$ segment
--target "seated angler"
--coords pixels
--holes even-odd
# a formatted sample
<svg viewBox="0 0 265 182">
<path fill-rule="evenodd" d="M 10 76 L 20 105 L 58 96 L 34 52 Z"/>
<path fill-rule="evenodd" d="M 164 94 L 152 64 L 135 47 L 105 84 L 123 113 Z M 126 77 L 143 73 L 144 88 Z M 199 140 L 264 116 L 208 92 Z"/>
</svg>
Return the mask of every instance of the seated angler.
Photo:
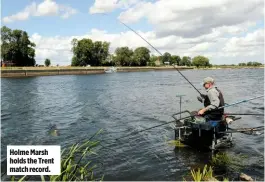
<svg viewBox="0 0 265 182">
<path fill-rule="evenodd" d="M 205 79 L 204 77 L 203 84 L 204 88 L 206 89 L 207 95 L 202 95 L 200 96 L 204 98 L 204 108 L 199 111 L 198 114 L 202 116 L 207 120 L 205 121 L 221 121 L 224 113 L 224 108 L 216 110 L 219 106 L 220 107 L 224 106 L 224 99 L 222 94 L 221 91 L 214 86 L 214 79 L 210 77 L 206 77 Z M 202 101 L 198 96 L 198 100 L 202 102 Z"/>
</svg>

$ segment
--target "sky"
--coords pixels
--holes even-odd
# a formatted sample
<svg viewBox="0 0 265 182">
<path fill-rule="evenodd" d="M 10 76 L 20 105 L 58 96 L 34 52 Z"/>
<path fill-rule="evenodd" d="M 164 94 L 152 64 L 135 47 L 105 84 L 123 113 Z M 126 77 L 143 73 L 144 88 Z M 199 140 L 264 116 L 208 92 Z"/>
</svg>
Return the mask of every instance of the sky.
<svg viewBox="0 0 265 182">
<path fill-rule="evenodd" d="M 31 41 L 35 43 L 36 63 L 43 64 L 46 58 L 51 60 L 52 65 L 71 65 L 71 60 L 73 55 L 71 51 L 71 39 L 76 38 L 79 40 L 83 38 L 89 38 L 95 41 L 106 41 L 110 42 L 110 53 L 113 53 L 117 47 L 126 46 L 134 50 L 136 47 L 143 46 L 148 47 L 153 55 L 160 55 L 156 51 L 137 35 L 121 23 L 122 22 L 129 26 L 136 31 L 162 53 L 168 52 L 173 55 L 186 56 L 194 57 L 200 55 L 208 57 L 211 64 L 237 64 L 241 62 L 256 61 L 264 63 L 264 0 L 187 0 L 183 1 L 177 0 L 79 0 L 2 0 L 2 10 L 1 19 L 2 26 L 6 26 L 12 29 L 19 29 L 27 32 Z"/>
</svg>

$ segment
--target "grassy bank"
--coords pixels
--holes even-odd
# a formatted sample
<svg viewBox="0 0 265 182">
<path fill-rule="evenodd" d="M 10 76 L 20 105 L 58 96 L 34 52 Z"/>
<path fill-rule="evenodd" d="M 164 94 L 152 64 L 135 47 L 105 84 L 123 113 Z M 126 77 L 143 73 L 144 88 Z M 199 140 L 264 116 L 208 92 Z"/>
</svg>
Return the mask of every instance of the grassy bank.
<svg viewBox="0 0 265 182">
<path fill-rule="evenodd" d="M 109 66 L 102 66 L 88 67 L 84 67 L 64 66 L 58 66 L 60 67 L 55 66 L 51 66 L 49 67 L 1 67 L 1 70 L 59 70 L 81 70 L 85 69 L 86 70 L 103 70 L 109 68 Z M 224 69 L 228 68 L 233 69 L 249 69 L 254 68 L 252 69 L 259 68 L 264 68 L 264 66 L 240 66 L 234 65 L 236 66 L 226 65 L 216 65 L 218 66 L 206 67 L 200 67 L 198 68 L 194 66 L 176 66 L 176 68 L 181 69 Z M 142 70 L 152 69 L 157 70 L 174 69 L 174 67 L 172 66 L 145 66 L 141 67 L 129 66 L 118 66 L 116 67 L 118 71 L 125 70 L 139 70 L 137 69 Z"/>
<path fill-rule="evenodd" d="M 53 66 L 55 67 L 1 67 L 1 77 L 18 77 L 39 76 L 64 75 L 75 75 L 96 74 L 101 74 L 106 73 L 103 71 L 109 67 L 79 67 L 63 66 L 57 67 Z M 157 71 L 170 70 L 174 70 L 176 69 L 172 66 L 158 66 L 156 67 L 147 66 L 143 67 L 117 67 L 117 72 L 127 72 L 148 71 Z M 193 66 L 187 67 L 189 66 L 179 66 L 175 68 L 177 68 L 180 70 L 187 70 L 192 69 L 205 70 L 226 69 L 264 69 L 264 66 L 257 67 L 251 66 L 216 66 L 209 68 L 197 68 Z"/>
<path fill-rule="evenodd" d="M 46 70 L 63 69 L 74 69 L 72 70 L 88 69 L 86 70 L 96 69 L 100 70 L 109 68 L 111 66 L 99 66 L 89 67 L 85 67 L 63 66 L 58 66 L 60 67 L 55 66 L 52 66 L 48 67 L 1 67 L 1 70 Z M 118 70 L 129 69 L 174 69 L 174 67 L 172 66 L 144 66 L 140 67 L 134 66 L 118 66 L 116 67 Z M 183 66 L 179 66 L 176 68 L 185 69 L 192 69 L 196 67 L 193 67 Z"/>
<path fill-rule="evenodd" d="M 1 70 L 1 77 L 20 77 L 37 76 L 41 76 L 62 75 L 76 75 L 97 74 L 101 74 L 106 73 L 103 71 L 109 67 L 3 67 Z M 171 70 L 175 70 L 175 68 L 171 66 L 167 66 L 163 67 L 117 67 L 117 72 L 127 72 L 146 71 L 150 71 Z M 188 69 L 193 69 L 193 67 L 177 67 L 181 70 Z"/>
<path fill-rule="evenodd" d="M 214 66 L 210 68 L 195 68 L 198 69 L 262 69 L 260 68 L 264 69 L 264 66 L 232 66 L 229 65 L 225 66 Z"/>
</svg>

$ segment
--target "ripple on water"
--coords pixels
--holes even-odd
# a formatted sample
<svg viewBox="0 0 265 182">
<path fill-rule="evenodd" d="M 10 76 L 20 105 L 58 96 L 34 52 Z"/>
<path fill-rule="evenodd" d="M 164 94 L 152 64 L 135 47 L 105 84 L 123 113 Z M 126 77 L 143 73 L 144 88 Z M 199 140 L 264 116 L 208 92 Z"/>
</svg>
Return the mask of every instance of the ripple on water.
<svg viewBox="0 0 265 182">
<path fill-rule="evenodd" d="M 77 75 L 46 77 L 36 77 L 28 79 L 1 78 L 2 91 L 1 124 L 2 157 L 6 157 L 6 144 L 59 144 L 63 147 L 71 145 L 80 140 L 89 138 L 100 129 L 104 130 L 102 134 L 96 138 L 104 140 L 102 144 L 111 148 L 101 148 L 92 159 L 102 162 L 104 166 L 96 172 L 105 174 L 104 179 L 113 181 L 158 180 L 162 181 L 167 180 L 171 181 L 182 180 L 182 176 L 188 173 L 190 167 L 206 163 L 209 157 L 209 153 L 201 153 L 185 148 L 174 149 L 174 147 L 167 144 L 166 141 L 174 139 L 174 133 L 170 124 L 159 127 L 127 137 L 119 141 L 113 140 L 127 134 L 138 131 L 173 120 L 172 115 L 179 111 L 179 98 L 175 95 L 185 95 L 182 99 L 182 109 L 197 110 L 203 106 L 197 100 L 197 93 L 176 71 L 161 71 L 159 72 L 143 72 L 94 75 Z M 226 103 L 232 103 L 263 94 L 264 73 L 263 69 L 257 70 L 244 69 L 246 70 L 188 70 L 182 72 L 200 91 L 205 92 L 200 84 L 205 76 L 214 76 L 217 85 L 223 92 Z M 247 167 L 253 169 L 253 177 L 259 177 L 263 180 L 263 164 L 261 160 L 264 148 L 262 136 L 250 136 L 238 133 L 233 135 L 235 144 L 229 151 L 236 153 L 248 154 L 249 158 L 245 162 L 251 164 Z M 251 113 L 263 113 L 264 107 L 264 100 L 260 99 L 227 108 L 226 112 Z M 234 122 L 230 127 L 237 128 L 261 126 L 264 122 L 264 117 L 242 116 L 241 120 Z M 49 128 L 52 124 L 57 127 L 60 135 L 55 137 L 48 134 Z"/>
</svg>

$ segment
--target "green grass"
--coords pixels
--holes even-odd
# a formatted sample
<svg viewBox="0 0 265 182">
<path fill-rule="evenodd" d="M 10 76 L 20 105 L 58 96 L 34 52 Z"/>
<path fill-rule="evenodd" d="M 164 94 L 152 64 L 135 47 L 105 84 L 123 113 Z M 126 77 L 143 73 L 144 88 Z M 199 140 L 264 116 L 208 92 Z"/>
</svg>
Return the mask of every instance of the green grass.
<svg viewBox="0 0 265 182">
<path fill-rule="evenodd" d="M 198 182 L 203 181 L 218 181 L 214 175 L 213 167 L 211 166 L 207 167 L 207 166 L 206 164 L 202 170 L 202 172 L 200 168 L 196 169 L 198 170 L 193 169 L 190 171 L 191 175 L 191 180 Z M 223 178 L 223 180 L 224 182 L 228 182 L 230 180 L 227 178 Z M 185 177 L 183 180 L 184 181 L 186 181 Z"/>
<path fill-rule="evenodd" d="M 182 141 L 179 140 L 169 140 L 171 141 L 166 141 L 167 143 L 168 144 L 172 146 L 178 147 L 179 148 L 186 147 L 186 145 L 180 142 Z"/>
<path fill-rule="evenodd" d="M 211 161 L 212 165 L 217 166 L 226 166 L 231 164 L 231 160 L 233 160 L 225 153 L 218 153 L 214 156 L 213 157 Z"/>
<path fill-rule="evenodd" d="M 205 165 L 201 173 L 200 168 L 196 171 L 193 169 L 191 171 L 192 176 L 194 181 L 199 181 L 212 180 L 213 178 L 213 171 L 211 166 L 210 165 L 208 169 L 207 170 L 207 165 Z"/>
<path fill-rule="evenodd" d="M 246 155 L 241 154 L 237 155 L 232 154 L 228 155 L 227 153 L 217 153 L 216 155 L 212 157 L 211 161 L 211 165 L 212 165 L 219 168 L 226 169 L 234 171 L 239 171 L 243 169 L 245 164 L 245 160 L 243 160 L 249 157 Z"/>
</svg>

